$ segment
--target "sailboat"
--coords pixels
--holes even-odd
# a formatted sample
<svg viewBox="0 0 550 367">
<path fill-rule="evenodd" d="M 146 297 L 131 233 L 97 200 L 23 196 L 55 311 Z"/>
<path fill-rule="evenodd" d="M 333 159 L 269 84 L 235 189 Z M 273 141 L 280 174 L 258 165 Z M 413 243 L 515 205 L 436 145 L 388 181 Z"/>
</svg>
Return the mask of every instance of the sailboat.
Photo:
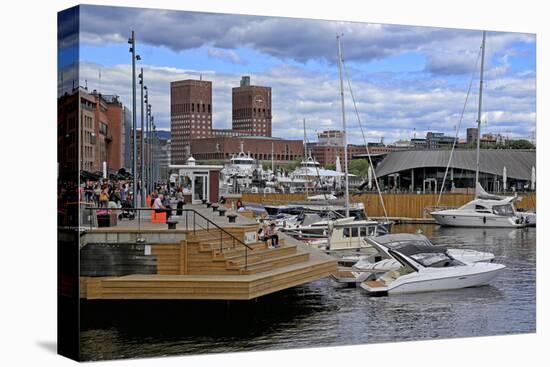
<svg viewBox="0 0 550 367">
<path fill-rule="evenodd" d="M 499 227 L 514 228 L 529 226 L 529 216 L 523 216 L 517 213 L 513 205 L 514 201 L 519 200 L 518 196 L 507 197 L 503 196 L 489 195 L 482 187 L 479 182 L 479 167 L 480 137 L 482 102 L 483 79 L 485 48 L 486 33 L 484 30 L 482 41 L 481 65 L 477 124 L 477 150 L 476 173 L 475 178 L 476 186 L 475 199 L 456 209 L 451 209 L 435 211 L 430 213 L 435 220 L 437 224 L 445 226 L 472 227 Z"/>
</svg>

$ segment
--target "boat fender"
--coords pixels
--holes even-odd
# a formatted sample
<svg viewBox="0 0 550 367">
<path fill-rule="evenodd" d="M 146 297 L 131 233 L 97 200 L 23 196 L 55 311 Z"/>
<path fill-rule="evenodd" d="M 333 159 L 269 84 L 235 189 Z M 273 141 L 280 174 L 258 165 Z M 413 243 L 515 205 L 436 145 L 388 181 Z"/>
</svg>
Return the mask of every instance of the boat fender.
<svg viewBox="0 0 550 367">
<path fill-rule="evenodd" d="M 486 218 L 484 215 L 483 220 L 484 225 L 486 222 Z"/>
</svg>

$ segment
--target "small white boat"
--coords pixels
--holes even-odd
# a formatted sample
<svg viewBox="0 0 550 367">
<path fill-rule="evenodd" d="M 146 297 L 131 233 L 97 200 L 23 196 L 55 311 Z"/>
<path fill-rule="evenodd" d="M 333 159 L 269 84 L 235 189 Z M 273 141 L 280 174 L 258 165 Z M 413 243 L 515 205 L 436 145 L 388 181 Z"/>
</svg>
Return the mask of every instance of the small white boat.
<svg viewBox="0 0 550 367">
<path fill-rule="evenodd" d="M 293 221 L 284 221 L 283 224 L 280 228 L 281 231 L 301 240 L 305 240 L 318 239 L 312 241 L 325 241 L 330 231 L 330 225 L 341 225 L 353 222 L 355 218 L 351 217 L 332 219 L 323 218 L 314 213 L 305 213 L 297 218 L 302 218 L 304 219 Z"/>
<path fill-rule="evenodd" d="M 534 217 L 532 218 L 518 214 L 512 203 L 520 198 L 514 196 L 506 197 L 487 194 L 478 182 L 476 198 L 459 208 L 436 211 L 430 213 L 437 223 L 444 226 L 471 227 L 495 227 L 520 228 L 529 225 L 529 221 L 534 221 Z"/>
<path fill-rule="evenodd" d="M 382 273 L 373 274 L 364 281 L 359 286 L 371 295 L 381 295 L 422 292 L 449 290 L 480 286 L 487 284 L 499 274 L 506 266 L 490 262 L 463 262 L 456 259 L 445 249 L 440 247 L 406 243 L 392 247 L 387 247 L 379 243 L 371 242 L 380 251 L 388 254 L 402 265 L 398 270 L 393 270 Z"/>
<path fill-rule="evenodd" d="M 329 253 L 359 251 L 367 248 L 371 249 L 373 247 L 365 241 L 366 236 L 374 236 L 378 234 L 379 224 L 377 221 L 369 220 L 359 220 L 353 221 L 353 217 L 351 221 L 336 220 L 328 222 L 328 237 L 308 242 L 311 246 Z"/>
</svg>

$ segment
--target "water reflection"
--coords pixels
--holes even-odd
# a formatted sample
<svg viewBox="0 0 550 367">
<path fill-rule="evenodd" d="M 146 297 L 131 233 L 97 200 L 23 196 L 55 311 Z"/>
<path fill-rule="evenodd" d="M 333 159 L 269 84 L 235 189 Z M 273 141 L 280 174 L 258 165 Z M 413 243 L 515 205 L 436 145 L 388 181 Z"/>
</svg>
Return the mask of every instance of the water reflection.
<svg viewBox="0 0 550 367">
<path fill-rule="evenodd" d="M 413 232 L 419 229 L 437 244 L 458 248 L 469 248 L 496 253 L 497 261 L 507 265 L 507 269 L 488 286 L 451 291 L 370 298 L 361 289 L 332 287 L 330 279 L 324 279 L 267 296 L 251 302 L 85 302 L 82 308 L 82 352 L 85 359 L 99 359 L 206 353 L 356 344 L 411 340 L 535 332 L 536 248 L 535 243 L 536 233 L 535 228 L 513 230 L 503 229 L 471 229 L 449 228 L 430 225 L 416 226 L 397 225 L 394 232 Z"/>
</svg>

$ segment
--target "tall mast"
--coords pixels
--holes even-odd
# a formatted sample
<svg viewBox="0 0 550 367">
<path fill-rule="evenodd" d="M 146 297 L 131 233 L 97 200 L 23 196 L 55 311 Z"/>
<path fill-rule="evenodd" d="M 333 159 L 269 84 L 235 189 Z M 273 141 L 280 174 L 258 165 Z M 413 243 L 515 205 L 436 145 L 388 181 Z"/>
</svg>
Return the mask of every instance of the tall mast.
<svg viewBox="0 0 550 367">
<path fill-rule="evenodd" d="M 344 93 L 343 87 L 342 64 L 342 59 L 340 39 L 340 35 L 337 35 L 338 57 L 338 61 L 340 81 L 340 91 L 342 111 L 343 140 L 344 157 L 345 177 L 345 209 L 346 217 L 349 217 L 349 192 L 348 169 L 348 163 L 347 140 L 346 123 L 345 116 Z"/>
<path fill-rule="evenodd" d="M 479 181 L 479 173 L 480 151 L 480 138 L 481 134 L 480 133 L 481 123 L 482 101 L 483 78 L 484 68 L 485 45 L 486 35 L 486 31 L 483 31 L 482 43 L 481 47 L 482 51 L 481 56 L 480 84 L 479 91 L 478 112 L 477 123 L 477 145 L 476 168 L 476 173 L 475 177 L 476 187 L 476 198 L 477 196 L 477 185 Z"/>
<path fill-rule="evenodd" d="M 306 162 L 305 166 L 306 172 L 306 181 L 305 185 L 306 193 L 306 199 L 308 195 L 309 173 L 309 168 L 307 164 L 307 160 L 308 158 L 307 154 L 306 133 L 306 122 L 304 117 L 303 120 L 304 139 L 303 143 L 304 147 L 304 162 Z"/>
<path fill-rule="evenodd" d="M 274 144 L 272 141 L 271 146 L 271 167 L 273 175 L 275 175 L 274 162 Z"/>
</svg>

